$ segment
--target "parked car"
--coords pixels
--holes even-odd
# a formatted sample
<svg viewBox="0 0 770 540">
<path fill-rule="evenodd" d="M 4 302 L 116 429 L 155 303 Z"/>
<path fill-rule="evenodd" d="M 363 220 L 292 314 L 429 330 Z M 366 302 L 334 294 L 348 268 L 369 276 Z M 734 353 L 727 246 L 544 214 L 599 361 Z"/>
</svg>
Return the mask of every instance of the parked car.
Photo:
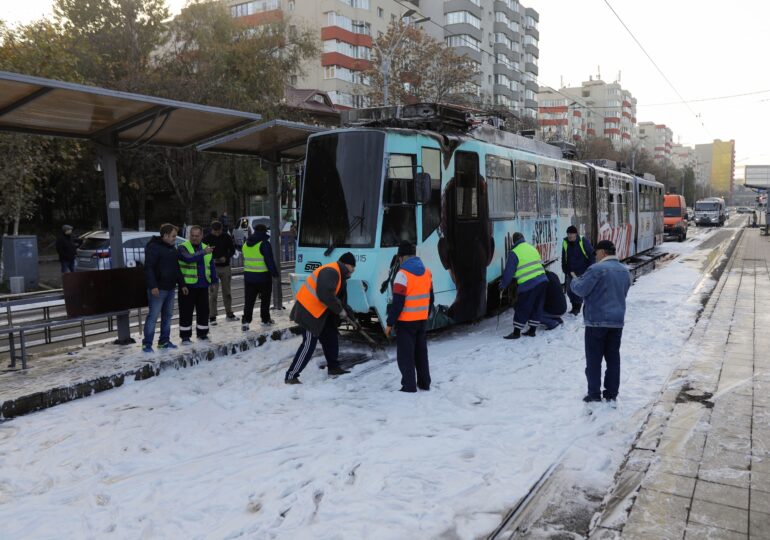
<svg viewBox="0 0 770 540">
<path fill-rule="evenodd" d="M 687 207 L 686 210 L 687 216 L 687 220 L 690 221 L 694 221 L 695 217 L 695 215 L 694 211 L 691 207 Z"/>
<path fill-rule="evenodd" d="M 77 250 L 76 271 L 106 270 L 111 268 L 110 236 L 108 231 L 97 231 L 85 234 L 83 242 Z M 145 248 L 150 239 L 158 233 L 150 231 L 141 232 L 137 231 L 122 231 L 124 254 L 124 263 L 126 267 L 133 267 L 144 264 Z M 185 242 L 184 238 L 177 236 L 177 246 Z"/>
<path fill-rule="evenodd" d="M 737 213 L 741 214 L 748 213 L 750 214 L 751 213 L 755 211 L 752 208 L 744 206 L 742 206 L 737 208 Z"/>
<path fill-rule="evenodd" d="M 688 227 L 685 198 L 681 195 L 675 194 L 666 194 L 664 197 L 664 235 L 669 236 L 676 236 L 679 242 L 681 242 L 686 239 Z"/>
</svg>

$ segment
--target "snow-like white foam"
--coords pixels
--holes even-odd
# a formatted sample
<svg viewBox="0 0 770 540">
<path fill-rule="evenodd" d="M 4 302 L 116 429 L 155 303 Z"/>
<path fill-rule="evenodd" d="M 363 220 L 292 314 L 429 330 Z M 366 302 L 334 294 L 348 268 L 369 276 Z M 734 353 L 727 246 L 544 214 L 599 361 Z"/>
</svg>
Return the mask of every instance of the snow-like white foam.
<svg viewBox="0 0 770 540">
<path fill-rule="evenodd" d="M 590 416 L 581 400 L 585 390 L 582 320 L 567 315 L 564 327 L 512 342 L 500 338 L 512 328 L 511 311 L 479 324 L 452 328 L 429 342 L 433 390 L 412 395 L 399 393 L 399 374 L 395 364 L 357 366 L 351 375 L 331 380 L 311 362 L 302 376 L 303 385 L 285 386 L 282 378 L 300 339 L 269 343 L 258 349 L 22 417 L 0 426 L 0 536 L 8 538 L 155 538 L 431 538 L 452 530 L 459 539 L 488 533 L 550 465 L 560 459 L 579 484 L 605 490 L 644 417 L 644 412 L 679 359 L 679 351 L 694 323 L 699 304 L 693 296 L 706 250 L 695 250 L 708 231 L 694 231 L 695 241 L 665 246 L 681 256 L 638 281 L 630 292 L 622 347 L 621 394 L 617 410 L 600 404 Z"/>
</svg>

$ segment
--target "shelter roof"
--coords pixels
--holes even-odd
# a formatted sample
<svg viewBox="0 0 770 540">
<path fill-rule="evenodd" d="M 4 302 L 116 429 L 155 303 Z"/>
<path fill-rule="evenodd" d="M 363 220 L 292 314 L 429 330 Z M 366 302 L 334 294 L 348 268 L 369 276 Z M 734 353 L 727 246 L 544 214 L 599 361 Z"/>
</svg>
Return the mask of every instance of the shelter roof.
<svg viewBox="0 0 770 540">
<path fill-rule="evenodd" d="M 256 156 L 271 160 L 276 157 L 299 158 L 304 157 L 307 139 L 310 135 L 329 130 L 325 127 L 282 120 L 274 120 L 241 130 L 204 143 L 198 146 L 198 150 L 210 152 Z"/>
<path fill-rule="evenodd" d="M 138 145 L 147 144 L 180 147 L 186 147 L 223 134 L 260 120 L 261 116 L 257 114 L 189 103 L 7 72 L 0 71 L 0 130 L 54 136 L 101 140 L 115 134 L 121 143 Z"/>
</svg>

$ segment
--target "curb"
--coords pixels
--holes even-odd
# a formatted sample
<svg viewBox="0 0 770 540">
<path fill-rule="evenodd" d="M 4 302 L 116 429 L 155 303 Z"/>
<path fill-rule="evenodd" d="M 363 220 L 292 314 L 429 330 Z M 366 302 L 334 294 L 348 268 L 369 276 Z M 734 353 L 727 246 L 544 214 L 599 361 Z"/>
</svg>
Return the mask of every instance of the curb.
<svg viewBox="0 0 770 540">
<path fill-rule="evenodd" d="M 607 539 L 620 537 L 633 505 L 627 502 L 635 499 L 649 469 L 656 457 L 656 451 L 678 399 L 684 389 L 674 382 L 686 379 L 690 366 L 674 368 L 670 376 L 663 385 L 661 392 L 631 444 L 622 464 L 615 475 L 612 488 L 605 498 L 600 508 L 594 515 L 587 538 Z M 716 250 L 709 256 L 702 280 L 695 288 L 696 293 L 706 279 L 715 279 L 717 283 L 704 299 L 704 308 L 697 314 L 695 324 L 683 347 L 687 346 L 701 322 L 703 315 L 712 311 L 726 280 L 725 270 L 730 266 L 735 251 L 743 236 L 743 226 L 729 241 L 724 249 Z"/>
<path fill-rule="evenodd" d="M 0 402 L 0 422 L 82 398 L 101 392 L 122 386 L 127 380 L 142 381 L 158 376 L 165 371 L 183 369 L 220 358 L 258 348 L 269 341 L 282 341 L 300 333 L 299 327 L 294 326 L 285 329 L 250 337 L 234 342 L 201 348 L 187 352 L 180 352 L 171 357 L 148 362 L 140 368 L 134 368 L 104 376 L 100 376 L 65 387 L 59 387 Z"/>
</svg>

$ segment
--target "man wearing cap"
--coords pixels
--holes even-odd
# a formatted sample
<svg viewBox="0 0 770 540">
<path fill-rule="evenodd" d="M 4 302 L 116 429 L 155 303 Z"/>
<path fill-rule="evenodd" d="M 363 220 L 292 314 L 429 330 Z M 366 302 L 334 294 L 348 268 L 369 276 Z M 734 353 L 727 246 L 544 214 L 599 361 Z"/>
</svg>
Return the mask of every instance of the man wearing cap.
<svg viewBox="0 0 770 540">
<path fill-rule="evenodd" d="M 389 310 L 385 332 L 388 337 L 394 325 L 396 329 L 397 349 L 397 363 L 402 376 L 400 391 L 414 393 L 418 388 L 426 391 L 430 389 L 430 378 L 426 334 L 426 325 L 433 300 L 432 276 L 430 271 L 416 255 L 416 247 L 408 242 L 402 242 L 397 253 L 400 266 L 393 283 L 393 301 Z"/>
<path fill-rule="evenodd" d="M 582 298 L 586 304 L 584 309 L 586 366 L 585 371 L 589 390 L 582 401 L 589 402 L 597 402 L 603 399 L 614 402 L 617 398 L 620 379 L 620 349 L 626 306 L 626 296 L 632 282 L 632 277 L 629 271 L 617 258 L 614 244 L 608 240 L 602 240 L 596 244 L 596 255 L 597 263 L 589 267 L 583 275 L 572 280 L 571 285 L 572 292 Z M 607 364 L 604 379 L 604 391 L 601 393 L 601 380 L 602 358 Z"/>
<path fill-rule="evenodd" d="M 242 250 L 244 265 L 244 285 L 245 291 L 244 310 L 241 322 L 243 331 L 248 331 L 253 315 L 253 310 L 257 297 L 261 297 L 261 306 L 260 313 L 262 325 L 269 326 L 274 324 L 269 312 L 271 300 L 273 279 L 278 278 L 279 274 L 273 256 L 272 249 L 267 232 L 267 227 L 263 224 L 254 223 L 254 232 L 243 245 Z"/>
<path fill-rule="evenodd" d="M 572 306 L 570 313 L 574 315 L 579 315 L 582 305 L 582 299 L 571 291 L 570 284 L 573 279 L 583 275 L 590 265 L 595 264 L 595 254 L 590 242 L 586 237 L 579 235 L 576 227 L 572 225 L 567 228 L 567 237 L 563 238 L 561 263 L 563 272 L 565 277 L 565 287 Z"/>
<path fill-rule="evenodd" d="M 516 231 L 511 238 L 513 247 L 508 257 L 500 285 L 500 290 L 506 289 L 515 278 L 517 285 L 517 298 L 514 311 L 513 332 L 505 337 L 505 339 L 519 339 L 525 326 L 530 327 L 523 335 L 534 337 L 540 322 L 548 282 L 539 252 L 535 247 L 525 242 L 523 234 Z"/>
<path fill-rule="evenodd" d="M 302 329 L 303 340 L 285 376 L 285 384 L 300 384 L 299 376 L 312 356 L 318 342 L 321 342 L 329 375 L 341 375 L 349 372 L 340 366 L 338 360 L 338 327 L 341 319 L 351 320 L 352 312 L 346 305 L 346 282 L 355 270 L 356 260 L 352 253 L 346 252 L 335 262 L 324 265 L 315 270 L 302 285 L 296 295 L 296 301 L 290 315 L 290 319 L 298 324 Z"/>
<path fill-rule="evenodd" d="M 77 250 L 78 245 L 72 240 L 72 235 L 73 227 L 70 225 L 62 225 L 62 234 L 57 238 L 55 246 L 58 254 L 62 273 L 74 272 L 74 267 Z"/>
</svg>

